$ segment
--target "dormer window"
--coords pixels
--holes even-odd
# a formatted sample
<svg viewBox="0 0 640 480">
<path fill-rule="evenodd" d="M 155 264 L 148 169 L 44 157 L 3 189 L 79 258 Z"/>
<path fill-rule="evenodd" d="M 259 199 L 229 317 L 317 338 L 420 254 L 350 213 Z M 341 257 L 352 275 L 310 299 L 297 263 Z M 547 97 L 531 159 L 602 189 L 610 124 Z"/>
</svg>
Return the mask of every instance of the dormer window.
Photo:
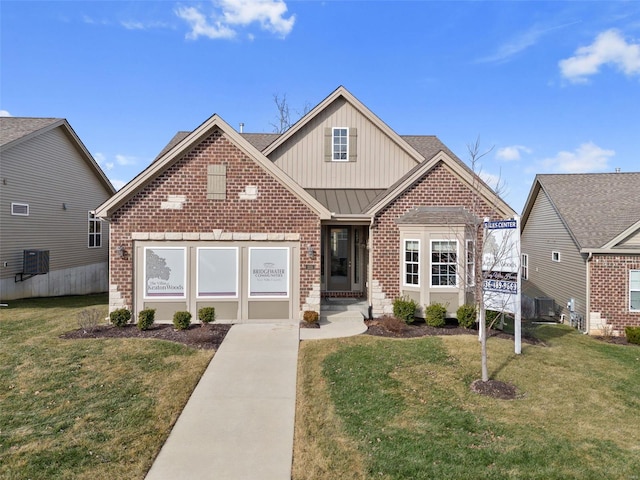
<svg viewBox="0 0 640 480">
<path fill-rule="evenodd" d="M 332 161 L 348 161 L 349 143 L 349 129 L 342 127 L 332 128 Z"/>
</svg>

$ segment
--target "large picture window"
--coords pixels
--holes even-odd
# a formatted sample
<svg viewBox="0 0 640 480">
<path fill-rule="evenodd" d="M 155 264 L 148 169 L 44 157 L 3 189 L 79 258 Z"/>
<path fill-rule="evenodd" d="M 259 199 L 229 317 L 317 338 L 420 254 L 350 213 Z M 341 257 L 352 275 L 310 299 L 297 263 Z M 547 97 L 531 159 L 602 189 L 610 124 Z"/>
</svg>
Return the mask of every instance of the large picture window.
<svg viewBox="0 0 640 480">
<path fill-rule="evenodd" d="M 431 243 L 431 286 L 437 286 L 454 287 L 458 285 L 458 253 L 458 245 L 457 241 L 439 240 L 433 240 Z"/>
<path fill-rule="evenodd" d="M 262 248 L 249 248 L 249 297 L 289 297 L 289 278 L 290 274 L 289 257 L 289 249 L 276 247 L 273 248 L 266 247 Z"/>
<path fill-rule="evenodd" d="M 629 281 L 630 289 L 630 311 L 640 311 L 640 270 L 630 270 L 630 283 Z"/>
<path fill-rule="evenodd" d="M 404 241 L 404 285 L 409 286 L 420 286 L 420 265 L 419 261 L 420 249 L 420 241 L 408 239 Z"/>
<path fill-rule="evenodd" d="M 186 298 L 186 248 L 182 247 L 145 247 L 144 252 L 145 294 L 145 298 Z"/>
<path fill-rule="evenodd" d="M 197 297 L 238 297 L 238 248 L 198 248 L 197 271 Z"/>
</svg>

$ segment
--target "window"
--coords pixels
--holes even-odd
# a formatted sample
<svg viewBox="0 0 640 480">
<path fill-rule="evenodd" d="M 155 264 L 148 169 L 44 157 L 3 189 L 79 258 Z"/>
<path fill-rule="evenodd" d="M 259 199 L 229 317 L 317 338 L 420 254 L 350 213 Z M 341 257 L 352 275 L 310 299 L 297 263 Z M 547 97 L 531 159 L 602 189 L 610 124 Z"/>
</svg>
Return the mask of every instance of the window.
<svg viewBox="0 0 640 480">
<path fill-rule="evenodd" d="M 98 248 L 102 246 L 101 241 L 101 223 L 99 219 L 92 212 L 88 212 L 88 248 Z"/>
<path fill-rule="evenodd" d="M 420 286 L 419 277 L 420 266 L 419 263 L 420 240 L 404 240 L 404 285 L 409 286 Z"/>
<path fill-rule="evenodd" d="M 475 245 L 473 240 L 466 240 L 466 286 L 474 286 L 475 282 L 475 254 L 474 247 Z"/>
<path fill-rule="evenodd" d="M 145 247 L 144 252 L 145 291 L 145 298 L 186 298 L 186 248 L 180 247 Z"/>
<path fill-rule="evenodd" d="M 439 240 L 431 242 L 431 286 L 446 286 L 448 287 L 457 286 L 457 250 L 458 248 L 457 241 L 444 241 Z"/>
<path fill-rule="evenodd" d="M 640 270 L 630 270 L 630 280 L 629 284 L 630 292 L 630 311 L 640 311 Z"/>
<path fill-rule="evenodd" d="M 199 298 L 212 297 L 229 297 L 236 298 L 238 295 L 238 248 L 198 248 L 197 275 L 197 294 Z"/>
<path fill-rule="evenodd" d="M 332 161 L 348 161 L 349 151 L 349 128 L 332 128 Z"/>
<path fill-rule="evenodd" d="M 29 216 L 29 204 L 19 203 L 11 203 L 11 215 L 22 216 Z"/>
<path fill-rule="evenodd" d="M 249 248 L 249 297 L 289 297 L 289 248 L 270 247 L 256 248 Z"/>
<path fill-rule="evenodd" d="M 561 256 L 560 252 L 556 251 L 552 251 L 552 261 L 556 262 L 560 262 L 561 260 Z"/>
<path fill-rule="evenodd" d="M 522 254 L 521 263 L 521 279 L 523 280 L 527 280 L 528 278 L 528 254 Z"/>
</svg>

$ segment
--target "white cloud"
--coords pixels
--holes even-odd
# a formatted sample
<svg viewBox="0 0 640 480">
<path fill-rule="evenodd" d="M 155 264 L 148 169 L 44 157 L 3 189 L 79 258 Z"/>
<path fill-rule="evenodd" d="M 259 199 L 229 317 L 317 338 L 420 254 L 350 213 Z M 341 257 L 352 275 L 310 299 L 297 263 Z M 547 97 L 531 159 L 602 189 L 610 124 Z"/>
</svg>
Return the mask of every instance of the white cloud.
<svg viewBox="0 0 640 480">
<path fill-rule="evenodd" d="M 159 21 L 145 21 L 147 22 L 132 20 L 122 21 L 119 24 L 123 27 L 128 30 L 140 30 L 159 29 L 172 28 L 167 23 Z"/>
<path fill-rule="evenodd" d="M 262 29 L 285 38 L 291 31 L 295 22 L 295 14 L 285 18 L 287 7 L 283 0 L 216 0 L 213 2 L 214 12 L 208 16 L 196 7 L 178 7 L 175 11 L 176 15 L 188 23 L 192 30 L 185 36 L 189 39 L 196 39 L 201 36 L 213 39 L 236 37 L 238 27 L 244 27 L 257 22 Z"/>
<path fill-rule="evenodd" d="M 115 157 L 116 161 L 118 165 L 125 166 L 134 165 L 138 162 L 137 161 L 136 157 L 117 154 Z"/>
<path fill-rule="evenodd" d="M 480 172 L 479 175 L 481 179 L 495 191 L 502 182 L 503 181 L 500 176 L 485 172 Z"/>
<path fill-rule="evenodd" d="M 537 44 L 541 38 L 553 31 L 572 25 L 576 22 L 550 27 L 538 25 L 534 25 L 527 30 L 520 33 L 500 46 L 495 53 L 477 60 L 478 63 L 498 63 L 506 61 L 521 52 Z"/>
<path fill-rule="evenodd" d="M 532 153 L 532 150 L 525 146 L 519 145 L 512 145 L 514 146 L 509 146 L 498 149 L 496 153 L 496 157 L 500 160 L 507 161 L 516 161 L 521 159 L 521 153 L 525 153 L 529 154 Z"/>
<path fill-rule="evenodd" d="M 629 76 L 640 75 L 640 43 L 628 43 L 617 30 L 612 29 L 599 34 L 591 45 L 578 48 L 574 56 L 560 61 L 559 65 L 562 76 L 575 83 L 586 82 L 586 77 L 597 74 L 602 65 L 611 65 Z"/>
<path fill-rule="evenodd" d="M 588 142 L 580 145 L 574 152 L 564 151 L 559 152 L 555 157 L 544 159 L 541 164 L 546 168 L 558 173 L 585 173 L 605 171 L 608 169 L 608 160 L 615 155 L 615 151 L 603 149 L 592 142 Z"/>
<path fill-rule="evenodd" d="M 116 190 L 120 190 L 127 182 L 120 180 L 116 179 L 112 179 L 110 178 L 109 180 Z"/>
<path fill-rule="evenodd" d="M 0 110 L 0 117 L 11 117 L 12 115 L 6 110 Z"/>
</svg>

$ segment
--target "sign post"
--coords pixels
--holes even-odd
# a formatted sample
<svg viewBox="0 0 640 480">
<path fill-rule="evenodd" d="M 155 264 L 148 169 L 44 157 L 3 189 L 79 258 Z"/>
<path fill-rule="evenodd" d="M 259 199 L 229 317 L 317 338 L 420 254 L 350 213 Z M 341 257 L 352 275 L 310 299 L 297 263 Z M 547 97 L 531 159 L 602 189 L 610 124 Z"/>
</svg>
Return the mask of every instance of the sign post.
<svg viewBox="0 0 640 480">
<path fill-rule="evenodd" d="M 521 354 L 521 286 L 520 251 L 520 219 L 517 215 L 514 219 L 494 221 L 485 221 L 485 236 L 483 250 L 482 268 L 483 272 L 483 297 L 485 308 L 514 314 L 515 354 Z"/>
</svg>

